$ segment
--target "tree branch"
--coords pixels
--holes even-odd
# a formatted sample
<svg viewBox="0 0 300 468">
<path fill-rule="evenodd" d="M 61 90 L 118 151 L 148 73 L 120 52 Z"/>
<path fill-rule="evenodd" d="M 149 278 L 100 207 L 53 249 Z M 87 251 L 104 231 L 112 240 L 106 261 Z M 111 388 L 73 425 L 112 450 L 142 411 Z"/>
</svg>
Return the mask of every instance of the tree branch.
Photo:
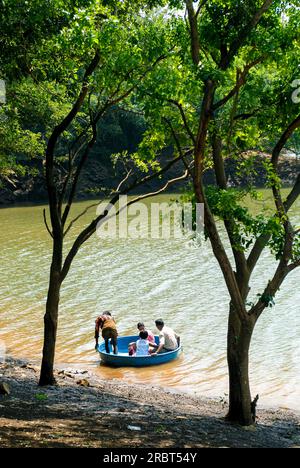
<svg viewBox="0 0 300 468">
<path fill-rule="evenodd" d="M 195 15 L 197 19 L 199 15 L 201 10 L 205 5 L 207 2 L 208 4 L 208 0 L 202 0 L 202 2 L 200 2 L 200 3 L 197 10 L 195 14 Z"/>
<path fill-rule="evenodd" d="M 53 235 L 49 227 L 46 216 L 46 211 L 47 210 L 43 209 L 43 217 L 46 228 L 51 237 L 53 238 Z"/>
<path fill-rule="evenodd" d="M 234 229 L 236 226 L 236 220 L 231 218 L 229 219 L 224 219 L 224 223 L 228 236 L 235 261 L 236 269 L 236 276 L 240 291 L 242 296 L 245 298 L 248 292 L 248 285 L 249 275 L 245 253 L 236 247 L 236 241 L 234 233 Z M 218 187 L 223 190 L 227 190 L 227 180 L 222 152 L 222 143 L 221 139 L 217 134 L 215 128 L 212 135 L 213 158 L 215 175 Z"/>
<path fill-rule="evenodd" d="M 98 202 L 91 205 L 90 205 L 84 210 L 76 217 L 71 221 L 68 227 L 65 231 L 64 233 L 64 237 L 66 236 L 74 224 L 82 217 L 92 208 L 98 206 L 99 202 Z"/>
<path fill-rule="evenodd" d="M 59 195 L 59 210 L 61 211 L 64 198 L 66 194 L 67 188 L 72 176 L 73 166 L 73 164 L 77 156 L 81 151 L 86 144 L 86 141 L 83 141 L 75 151 L 71 149 L 77 144 L 86 132 L 87 134 L 87 129 L 86 129 L 76 138 L 76 142 L 73 143 L 69 149 L 68 154 L 68 172 L 64 180 L 61 191 Z"/>
<path fill-rule="evenodd" d="M 260 257 L 262 252 L 271 238 L 271 234 L 263 234 L 257 238 L 252 248 L 247 260 L 248 267 L 250 274 L 251 274 L 255 267 Z M 293 188 L 290 192 L 285 202 L 284 201 L 284 206 L 286 213 L 288 212 L 300 195 L 300 174 L 299 174 Z"/>
<path fill-rule="evenodd" d="M 126 194 L 128 193 L 132 190 L 137 188 L 149 182 L 155 178 L 157 178 L 161 175 L 167 171 L 175 164 L 181 160 L 182 160 L 182 156 L 180 154 L 179 156 L 173 159 L 161 169 L 157 172 L 154 172 L 154 173 L 147 176 L 138 181 L 134 181 L 130 186 L 125 189 L 122 190 L 121 194 Z M 189 150 L 183 155 L 186 156 L 192 153 L 192 152 L 193 151 Z"/>
<path fill-rule="evenodd" d="M 287 274 L 298 266 L 298 260 L 290 265 L 289 264 L 293 251 L 293 242 L 295 235 L 291 224 L 287 215 L 287 208 L 295 199 L 297 190 L 296 187 L 299 182 L 299 174 L 296 183 L 285 204 L 282 201 L 281 192 L 275 180 L 272 184 L 272 189 L 278 215 L 283 225 L 285 231 L 284 246 L 280 261 L 272 280 L 270 281 L 258 303 L 251 309 L 250 314 L 254 315 L 258 318 L 268 304 L 267 304 L 261 299 L 267 295 L 274 296 L 277 292 Z M 276 175 L 278 176 L 277 172 L 279 155 L 288 140 L 300 125 L 300 116 L 298 116 L 288 127 L 283 133 L 272 153 L 271 162 Z"/>
<path fill-rule="evenodd" d="M 204 203 L 205 216 L 204 220 L 206 229 L 211 243 L 214 254 L 218 262 L 224 277 L 232 302 L 237 313 L 242 321 L 247 320 L 247 314 L 244 302 L 232 267 L 223 244 L 220 238 L 216 224 L 205 195 L 203 184 L 203 164 L 205 153 L 208 128 L 212 115 L 213 100 L 216 86 L 215 82 L 211 80 L 207 80 L 205 84 L 204 97 L 202 102 L 202 106 L 198 132 L 194 152 L 195 169 L 194 170 L 194 189 L 197 203 Z"/>
<path fill-rule="evenodd" d="M 289 233 L 287 233 L 285 237 L 285 251 L 281 259 L 274 275 L 272 279 L 268 284 L 256 305 L 253 306 L 249 312 L 249 316 L 256 316 L 256 321 L 268 305 L 268 302 L 264 298 L 270 297 L 274 298 L 284 280 L 290 271 L 291 271 L 288 266 L 288 258 L 286 258 L 290 256 L 290 244 Z"/>
<path fill-rule="evenodd" d="M 155 196 L 163 192 L 171 185 L 182 180 L 186 179 L 188 175 L 188 170 L 186 170 L 182 175 L 168 181 L 167 181 L 165 185 L 156 191 L 147 193 L 139 196 L 131 200 L 116 213 L 117 216 L 121 211 L 122 211 L 129 206 L 142 200 L 151 197 Z M 106 218 L 109 219 L 111 218 Z"/>
<path fill-rule="evenodd" d="M 274 148 L 272 153 L 272 157 L 271 161 L 274 167 L 276 168 L 278 164 L 279 157 L 282 150 L 285 145 L 297 128 L 298 129 L 300 126 L 300 115 L 298 115 L 294 120 L 288 127 L 282 135 L 280 139 Z"/>
<path fill-rule="evenodd" d="M 291 207 L 296 201 L 300 194 L 300 175 L 299 173 L 293 188 L 289 194 L 285 202 L 282 202 L 280 193 L 276 189 L 274 194 L 277 211 L 279 213 L 280 217 L 285 214 L 286 215 Z M 272 153 L 272 157 L 271 161 L 274 169 L 277 173 L 278 160 L 281 152 L 283 148 L 296 129 L 300 127 L 300 114 L 287 128 L 283 133 L 279 140 L 275 146 Z M 249 255 L 247 260 L 249 271 L 252 272 L 259 259 L 262 252 L 266 245 L 270 239 L 271 235 L 269 234 L 262 234 L 256 241 Z"/>
<path fill-rule="evenodd" d="M 62 218 L 62 226 L 64 226 L 68 217 L 75 195 L 80 175 L 82 170 L 95 143 L 97 139 L 97 124 L 100 119 L 107 109 L 110 106 L 106 103 L 98 114 L 96 118 L 91 123 L 92 128 L 93 132 L 92 137 L 88 143 L 86 148 L 81 157 L 77 167 L 75 173 L 72 184 L 67 203 L 65 207 L 64 212 Z"/>
<path fill-rule="evenodd" d="M 120 194 L 126 194 L 133 189 L 138 187 L 148 182 L 154 178 L 158 177 L 169 169 L 174 164 L 182 159 L 180 155 L 179 157 L 172 160 L 159 171 L 158 172 L 145 177 L 138 181 L 133 182 L 132 184 L 120 192 L 118 192 L 112 197 L 110 201 L 107 205 L 107 209 L 103 210 L 103 213 L 96 218 L 78 235 L 65 259 L 62 270 L 62 274 L 61 276 L 63 281 L 67 275 L 70 268 L 73 260 L 82 244 L 87 241 L 96 230 L 98 223 L 107 216 L 111 207 L 115 205 L 119 199 Z"/>
<path fill-rule="evenodd" d="M 140 195 L 133 199 L 129 201 L 124 205 L 115 213 L 109 216 L 106 215 L 106 216 L 99 221 L 100 223 L 103 219 L 103 222 L 106 222 L 113 217 L 115 217 L 119 215 L 123 210 L 128 208 L 130 206 L 140 201 L 148 198 L 153 197 L 163 192 L 171 185 L 179 181 L 186 179 L 188 175 L 188 170 L 186 170 L 182 175 L 168 181 L 167 181 L 165 185 L 156 191 Z M 99 226 L 99 223 L 96 225 Z"/>
<path fill-rule="evenodd" d="M 258 58 L 247 65 L 245 67 L 242 72 L 238 72 L 238 78 L 236 84 L 232 90 L 222 99 L 214 104 L 213 109 L 214 111 L 221 107 L 229 101 L 233 96 L 237 94 L 241 87 L 245 84 L 247 75 L 249 73 L 250 69 L 257 65 L 257 64 L 262 62 L 266 55 L 265 55 Z"/>
<path fill-rule="evenodd" d="M 236 40 L 233 41 L 228 52 L 227 50 L 222 53 L 220 63 L 219 65 L 220 69 L 225 70 L 230 66 L 232 60 L 243 45 L 250 33 L 255 29 L 262 17 L 268 10 L 271 6 L 274 0 L 265 0 L 262 6 L 254 15 L 249 22 L 243 29 L 239 35 Z"/>
<path fill-rule="evenodd" d="M 121 188 L 121 187 L 129 178 L 132 174 L 133 170 L 131 168 L 127 173 L 125 177 L 119 184 L 116 190 L 116 192 L 119 192 Z"/>
<path fill-rule="evenodd" d="M 165 120 L 170 129 L 174 140 L 179 154 L 182 158 L 182 160 L 186 168 L 189 172 L 191 176 L 192 178 L 193 176 L 193 174 L 188 166 L 187 162 L 186 162 L 184 153 L 182 148 L 178 137 L 176 133 L 170 120 L 164 117 L 163 119 Z"/>
<path fill-rule="evenodd" d="M 190 28 L 191 46 L 191 50 L 192 58 L 194 65 L 198 66 L 198 65 L 200 61 L 200 44 L 198 28 L 197 19 L 199 12 L 196 15 L 193 4 L 193 0 L 185 0 L 186 8 L 187 8 L 189 24 Z"/>
<path fill-rule="evenodd" d="M 111 100 L 111 104 L 114 105 L 123 100 L 131 94 L 137 87 L 140 83 L 147 75 L 149 73 L 155 68 L 158 63 L 167 58 L 167 55 L 163 54 L 156 58 L 156 59 L 143 73 L 136 78 L 136 82 L 128 89 L 121 95 L 117 98 L 113 100 Z M 112 96 L 116 94 L 115 92 Z"/>
<path fill-rule="evenodd" d="M 194 144 L 195 146 L 196 142 L 196 139 L 188 124 L 186 116 L 182 105 L 177 101 L 173 99 L 168 99 L 168 102 L 174 105 L 179 109 L 184 126 L 189 136 Z"/>
<path fill-rule="evenodd" d="M 62 218 L 62 226 L 64 226 L 68 217 L 73 201 L 76 191 L 79 178 L 83 167 L 88 158 L 90 152 L 94 145 L 96 141 L 97 135 L 97 124 L 100 119 L 109 108 L 123 100 L 131 94 L 143 78 L 149 73 L 153 70 L 158 63 L 166 58 L 166 55 L 163 54 L 156 58 L 156 60 L 137 78 L 137 82 L 130 87 L 122 94 L 120 96 L 114 97 L 118 92 L 121 88 L 121 86 L 124 81 L 120 82 L 118 86 L 116 91 L 113 92 L 102 107 L 98 112 L 94 118 L 91 118 L 90 125 L 92 126 L 93 134 L 92 138 L 89 142 L 86 149 L 83 154 L 77 167 L 66 206 Z M 128 72 L 128 77 L 131 72 L 132 71 Z"/>
<path fill-rule="evenodd" d="M 55 186 L 54 175 L 54 154 L 56 145 L 59 138 L 62 134 L 69 126 L 78 113 L 83 104 L 83 103 L 88 92 L 89 83 L 89 79 L 97 67 L 100 61 L 100 55 L 99 50 L 96 50 L 95 55 L 89 66 L 87 68 L 84 75 L 83 81 L 79 95 L 72 108 L 60 124 L 55 127 L 48 141 L 46 152 L 46 179 L 49 201 L 51 221 L 54 235 L 61 236 L 62 232 L 60 207 L 58 203 L 57 192 L 57 187 Z"/>
<path fill-rule="evenodd" d="M 288 269 L 289 273 L 293 271 L 295 269 L 299 267 L 300 267 L 300 259 L 292 263 L 288 266 Z"/>
</svg>

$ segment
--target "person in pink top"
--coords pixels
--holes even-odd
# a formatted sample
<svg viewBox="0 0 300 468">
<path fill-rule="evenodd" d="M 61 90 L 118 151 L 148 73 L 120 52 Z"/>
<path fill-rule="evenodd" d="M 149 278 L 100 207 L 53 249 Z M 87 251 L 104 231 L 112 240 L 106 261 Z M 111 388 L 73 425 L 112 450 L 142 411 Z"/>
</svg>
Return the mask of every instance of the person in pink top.
<svg viewBox="0 0 300 468">
<path fill-rule="evenodd" d="M 144 332 L 146 331 L 148 334 L 147 339 L 149 342 L 150 343 L 155 344 L 155 339 L 154 335 L 150 330 L 146 330 L 144 323 L 140 322 L 137 324 L 137 328 L 139 331 L 139 333 Z M 134 342 L 129 344 L 128 349 L 129 355 L 131 356 L 135 355 L 136 349 L 136 343 Z"/>
<path fill-rule="evenodd" d="M 140 322 L 136 325 L 140 333 L 141 332 L 147 331 L 148 333 L 148 338 L 147 338 L 150 343 L 155 343 L 155 339 L 154 335 L 150 330 L 146 329 L 144 323 Z"/>
</svg>

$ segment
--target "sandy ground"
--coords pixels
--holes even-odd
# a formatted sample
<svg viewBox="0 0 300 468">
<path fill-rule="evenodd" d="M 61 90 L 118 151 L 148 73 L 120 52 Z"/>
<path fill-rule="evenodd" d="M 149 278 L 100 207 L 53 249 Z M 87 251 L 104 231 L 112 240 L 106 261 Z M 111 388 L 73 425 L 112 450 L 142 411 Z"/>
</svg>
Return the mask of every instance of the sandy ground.
<svg viewBox="0 0 300 468">
<path fill-rule="evenodd" d="M 0 396 L 0 447 L 81 447 L 114 448 L 119 447 L 170 448 L 233 447 L 300 448 L 300 416 L 281 409 L 263 410 L 258 406 L 258 421 L 255 427 L 245 428 L 228 424 L 224 419 L 226 408 L 222 402 L 216 400 L 196 398 L 182 393 L 169 392 L 158 387 L 146 387 L 126 384 L 119 380 L 104 381 L 89 372 L 69 369 L 56 372 L 57 386 L 38 388 L 38 368 L 23 361 L 11 360 L 4 364 L 0 364 L 0 382 L 9 384 L 11 394 Z"/>
</svg>

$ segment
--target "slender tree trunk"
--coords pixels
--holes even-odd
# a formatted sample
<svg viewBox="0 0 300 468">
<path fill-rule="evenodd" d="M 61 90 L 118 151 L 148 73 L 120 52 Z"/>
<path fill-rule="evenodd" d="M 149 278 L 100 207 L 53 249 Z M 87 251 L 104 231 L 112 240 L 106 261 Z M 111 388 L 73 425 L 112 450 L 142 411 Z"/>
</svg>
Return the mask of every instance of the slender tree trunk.
<svg viewBox="0 0 300 468">
<path fill-rule="evenodd" d="M 233 307 L 231 305 L 229 316 L 227 347 L 227 356 L 229 372 L 229 411 L 227 415 L 227 419 L 232 422 L 236 422 L 246 426 L 253 424 L 254 420 L 251 402 L 251 396 L 249 380 L 249 351 L 251 339 L 255 323 L 254 318 L 249 316 L 249 320 L 242 322 Z"/>
<path fill-rule="evenodd" d="M 44 318 L 44 338 L 43 355 L 39 385 L 42 386 L 55 384 L 55 380 L 53 372 L 54 366 L 55 351 L 57 331 L 59 302 L 60 298 L 61 278 L 61 257 L 62 245 L 58 242 L 54 242 L 54 247 L 53 256 L 50 273 L 50 279 L 47 299 L 46 308 L 46 312 Z"/>
</svg>

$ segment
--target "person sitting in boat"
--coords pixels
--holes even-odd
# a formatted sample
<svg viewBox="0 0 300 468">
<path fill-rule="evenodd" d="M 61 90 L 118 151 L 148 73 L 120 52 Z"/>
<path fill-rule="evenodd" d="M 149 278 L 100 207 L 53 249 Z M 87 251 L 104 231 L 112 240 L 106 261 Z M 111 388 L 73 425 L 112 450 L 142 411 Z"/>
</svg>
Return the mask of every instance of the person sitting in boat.
<svg viewBox="0 0 300 468">
<path fill-rule="evenodd" d="M 99 334 L 100 328 L 102 331 L 102 337 L 105 342 L 105 349 L 107 353 L 110 353 L 109 342 L 110 339 L 112 345 L 114 354 L 118 354 L 117 339 L 118 334 L 116 325 L 115 320 L 111 315 L 110 311 L 106 311 L 96 319 L 95 324 L 95 337 L 96 343 L 95 348 L 98 349 Z"/>
<path fill-rule="evenodd" d="M 148 338 L 147 338 L 150 343 L 155 343 L 155 338 L 153 333 L 148 328 L 147 330 L 143 322 L 139 322 L 137 325 L 139 332 L 146 331 L 147 331 L 148 335 Z"/>
<path fill-rule="evenodd" d="M 154 335 L 150 330 L 146 330 L 145 326 L 143 322 L 138 322 L 137 327 L 137 328 L 139 331 L 140 332 L 147 331 L 148 335 L 147 339 L 150 343 L 154 343 L 155 345 L 155 339 Z M 128 344 L 128 351 L 130 356 L 132 356 L 135 354 L 136 348 L 136 342 L 135 342 Z"/>
<path fill-rule="evenodd" d="M 162 352 L 174 351 L 176 349 L 180 346 L 180 337 L 172 328 L 165 326 L 164 322 L 162 319 L 158 319 L 154 322 L 156 326 L 159 331 L 159 344 L 156 351 L 155 355 Z"/>
<path fill-rule="evenodd" d="M 146 356 L 152 353 L 152 351 L 149 347 L 157 349 L 157 345 L 150 341 L 148 339 L 149 336 L 147 331 L 146 330 L 139 332 L 139 339 L 135 342 L 129 344 L 129 348 L 134 349 L 134 354 L 130 354 L 130 355 L 141 356 Z"/>
</svg>

